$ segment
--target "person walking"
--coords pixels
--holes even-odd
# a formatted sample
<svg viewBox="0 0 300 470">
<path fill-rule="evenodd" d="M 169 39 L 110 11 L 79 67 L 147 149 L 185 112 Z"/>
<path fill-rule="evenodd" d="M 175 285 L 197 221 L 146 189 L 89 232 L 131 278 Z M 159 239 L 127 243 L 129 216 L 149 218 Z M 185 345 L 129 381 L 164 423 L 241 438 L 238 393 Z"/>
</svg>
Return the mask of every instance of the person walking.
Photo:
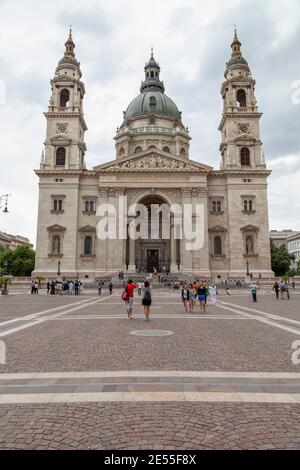
<svg viewBox="0 0 300 470">
<path fill-rule="evenodd" d="M 152 299 L 151 288 L 150 283 L 146 280 L 142 289 L 142 304 L 144 307 L 144 312 L 146 321 L 148 321 L 150 320 L 149 315 L 150 317 L 150 307 L 152 303 Z"/>
<path fill-rule="evenodd" d="M 278 283 L 277 280 L 274 284 L 273 289 L 275 292 L 277 301 L 279 298 L 279 292 L 280 288 Z"/>
<path fill-rule="evenodd" d="M 212 304 L 215 305 L 217 304 L 217 290 L 216 286 L 211 285 L 209 288 L 209 292 Z"/>
<path fill-rule="evenodd" d="M 55 282 L 54 279 L 51 283 L 51 288 L 50 293 L 51 295 L 55 295 Z"/>
<path fill-rule="evenodd" d="M 195 290 L 193 284 L 190 284 L 189 287 L 190 296 L 189 301 L 190 312 L 193 313 L 195 302 Z"/>
<path fill-rule="evenodd" d="M 140 282 L 137 284 L 138 288 L 138 295 L 141 296 L 142 292 L 142 283 Z"/>
<path fill-rule="evenodd" d="M 69 283 L 68 287 L 69 293 L 69 295 L 73 295 L 73 289 L 74 287 L 72 279 Z"/>
<path fill-rule="evenodd" d="M 35 282 L 36 281 L 32 280 L 31 285 L 31 294 L 34 294 L 35 292 Z"/>
<path fill-rule="evenodd" d="M 37 294 L 38 294 L 39 285 L 37 281 L 35 281 L 34 288 L 34 293 Z"/>
<path fill-rule="evenodd" d="M 113 285 L 111 281 L 109 284 L 109 290 L 111 296 L 113 292 Z"/>
<path fill-rule="evenodd" d="M 206 289 L 205 285 L 201 282 L 197 290 L 197 294 L 200 306 L 200 313 L 206 313 L 206 307 L 205 303 L 206 295 Z"/>
<path fill-rule="evenodd" d="M 102 292 L 102 283 L 99 279 L 98 284 L 98 295 L 101 296 Z"/>
<path fill-rule="evenodd" d="M 186 313 L 188 312 L 188 303 L 190 299 L 190 292 L 188 287 L 186 283 L 185 283 L 182 288 L 182 294 L 181 292 L 182 298 L 182 300 Z"/>
<path fill-rule="evenodd" d="M 51 289 L 51 285 L 49 281 L 47 283 L 47 294 L 49 295 Z"/>
<path fill-rule="evenodd" d="M 75 282 L 75 296 L 78 296 L 79 294 L 79 282 L 77 279 Z"/>
<path fill-rule="evenodd" d="M 256 283 L 254 283 L 250 285 L 250 287 L 252 294 L 253 302 L 255 302 L 256 304 L 257 300 L 257 287 Z"/>
<path fill-rule="evenodd" d="M 279 285 L 280 292 L 281 296 L 281 300 L 285 299 L 284 298 L 285 285 L 282 280 Z"/>
<path fill-rule="evenodd" d="M 127 296 L 126 307 L 127 311 L 128 319 L 132 319 L 133 308 L 134 294 L 134 290 L 135 288 L 136 290 L 137 286 L 133 281 L 132 279 L 129 279 L 125 289 L 126 289 Z"/>
<path fill-rule="evenodd" d="M 294 291 L 295 288 L 295 281 L 292 281 L 292 287 Z"/>
</svg>

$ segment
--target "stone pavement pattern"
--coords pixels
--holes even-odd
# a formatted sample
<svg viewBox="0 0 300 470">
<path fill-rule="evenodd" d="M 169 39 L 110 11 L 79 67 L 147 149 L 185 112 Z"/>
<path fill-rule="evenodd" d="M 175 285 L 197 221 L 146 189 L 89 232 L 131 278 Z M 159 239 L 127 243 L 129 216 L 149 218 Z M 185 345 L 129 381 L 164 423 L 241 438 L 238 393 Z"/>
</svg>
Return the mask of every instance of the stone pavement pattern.
<svg viewBox="0 0 300 470">
<path fill-rule="evenodd" d="M 135 303 L 135 320 L 128 321 L 120 301 L 120 292 L 109 298 L 105 293 L 100 299 L 92 292 L 79 298 L 15 295 L 0 301 L 0 338 L 7 344 L 7 364 L 0 367 L 0 448 L 101 449 L 226 449 L 233 448 L 254 449 L 275 448 L 300 449 L 300 366 L 293 365 L 291 359 L 293 341 L 300 340 L 300 296 L 298 292 L 292 293 L 291 301 L 276 301 L 271 292 L 260 292 L 258 304 L 252 304 L 248 291 L 234 291 L 231 297 L 219 296 L 219 304 L 216 308 L 209 304 L 207 316 L 200 316 L 198 306 L 193 314 L 183 312 L 179 292 L 155 290 L 151 323 L 144 322 L 139 299 Z M 138 337 L 131 334 L 133 330 L 172 330 L 172 335 L 165 337 Z"/>
</svg>

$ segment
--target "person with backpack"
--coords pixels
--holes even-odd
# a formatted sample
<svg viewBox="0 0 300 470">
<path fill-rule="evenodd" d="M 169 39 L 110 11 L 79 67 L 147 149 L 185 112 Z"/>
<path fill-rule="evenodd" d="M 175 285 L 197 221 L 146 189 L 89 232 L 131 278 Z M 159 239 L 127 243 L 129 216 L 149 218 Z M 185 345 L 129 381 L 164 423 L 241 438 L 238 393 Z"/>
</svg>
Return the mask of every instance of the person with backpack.
<svg viewBox="0 0 300 470">
<path fill-rule="evenodd" d="M 134 298 L 134 289 L 137 288 L 137 285 L 133 283 L 132 279 L 129 279 L 127 284 L 126 284 L 121 297 L 123 301 L 125 301 L 126 308 L 128 317 L 128 319 L 132 319 L 133 302 Z"/>
<path fill-rule="evenodd" d="M 250 287 L 252 294 L 253 302 L 255 302 L 256 304 L 257 300 L 257 285 L 258 284 L 254 283 L 250 285 Z"/>
<path fill-rule="evenodd" d="M 144 282 L 144 286 L 142 288 L 142 304 L 144 307 L 144 312 L 146 320 L 147 321 L 149 321 L 150 311 L 150 307 L 152 303 L 151 287 L 149 282 L 147 280 Z"/>
</svg>

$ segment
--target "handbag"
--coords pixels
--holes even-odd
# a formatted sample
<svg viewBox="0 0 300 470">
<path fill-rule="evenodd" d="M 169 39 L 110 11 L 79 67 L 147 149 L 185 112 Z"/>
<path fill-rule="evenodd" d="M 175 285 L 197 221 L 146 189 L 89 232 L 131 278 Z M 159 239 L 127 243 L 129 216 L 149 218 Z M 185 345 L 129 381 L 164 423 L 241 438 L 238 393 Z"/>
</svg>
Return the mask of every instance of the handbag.
<svg viewBox="0 0 300 470">
<path fill-rule="evenodd" d="M 129 295 L 127 290 L 127 286 L 126 286 L 121 295 L 121 300 L 125 301 L 126 303 L 129 299 Z"/>
</svg>

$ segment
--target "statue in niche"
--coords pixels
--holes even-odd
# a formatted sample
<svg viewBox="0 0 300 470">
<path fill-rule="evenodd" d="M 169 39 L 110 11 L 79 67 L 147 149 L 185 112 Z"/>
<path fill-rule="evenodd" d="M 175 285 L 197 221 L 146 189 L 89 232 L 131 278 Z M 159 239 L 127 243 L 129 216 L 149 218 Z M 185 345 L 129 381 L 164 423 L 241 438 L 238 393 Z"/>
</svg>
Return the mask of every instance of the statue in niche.
<svg viewBox="0 0 300 470">
<path fill-rule="evenodd" d="M 249 255 L 254 254 L 254 249 L 253 240 L 251 236 L 249 236 L 248 238 L 247 236 L 246 243 L 246 253 Z"/>
<path fill-rule="evenodd" d="M 60 238 L 59 236 L 55 236 L 53 239 L 53 243 L 52 252 L 54 255 L 59 255 L 60 253 Z"/>
</svg>

